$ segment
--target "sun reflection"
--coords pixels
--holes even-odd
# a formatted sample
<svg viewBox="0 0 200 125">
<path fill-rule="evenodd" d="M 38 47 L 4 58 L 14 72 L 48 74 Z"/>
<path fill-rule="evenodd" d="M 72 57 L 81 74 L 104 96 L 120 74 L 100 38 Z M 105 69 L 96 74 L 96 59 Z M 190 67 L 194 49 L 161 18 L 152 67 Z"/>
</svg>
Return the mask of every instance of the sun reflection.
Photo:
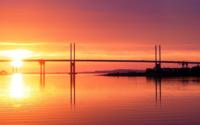
<svg viewBox="0 0 200 125">
<path fill-rule="evenodd" d="M 20 99 L 18 98 L 23 98 L 27 96 L 27 94 L 26 90 L 27 90 L 23 82 L 23 78 L 22 74 L 18 73 L 16 73 L 12 75 L 12 78 L 10 88 L 10 97 Z"/>
</svg>

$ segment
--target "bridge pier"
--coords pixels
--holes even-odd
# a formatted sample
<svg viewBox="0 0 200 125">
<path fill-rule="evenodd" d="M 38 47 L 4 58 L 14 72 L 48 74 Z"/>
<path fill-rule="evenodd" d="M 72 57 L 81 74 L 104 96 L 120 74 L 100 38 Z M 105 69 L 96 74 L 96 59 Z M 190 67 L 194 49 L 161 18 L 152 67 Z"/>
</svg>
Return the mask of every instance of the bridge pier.
<svg viewBox="0 0 200 125">
<path fill-rule="evenodd" d="M 46 73 L 45 68 L 45 62 L 46 64 L 45 60 L 41 60 L 39 61 L 40 67 L 40 83 L 41 87 L 44 87 L 45 85 L 45 77 Z"/>
<path fill-rule="evenodd" d="M 13 67 L 12 71 L 13 70 L 12 72 L 14 73 L 18 73 L 18 68 L 17 67 Z"/>
<path fill-rule="evenodd" d="M 182 62 L 181 66 L 182 64 L 182 68 L 188 68 L 189 66 L 190 65 L 186 62 Z"/>
</svg>

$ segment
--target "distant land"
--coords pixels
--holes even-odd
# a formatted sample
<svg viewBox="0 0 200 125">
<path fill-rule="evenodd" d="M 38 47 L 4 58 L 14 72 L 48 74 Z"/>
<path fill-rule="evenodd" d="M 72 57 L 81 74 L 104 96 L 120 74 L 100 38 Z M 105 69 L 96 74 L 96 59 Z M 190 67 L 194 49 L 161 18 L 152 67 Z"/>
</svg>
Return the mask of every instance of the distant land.
<svg viewBox="0 0 200 125">
<path fill-rule="evenodd" d="M 156 77 L 182 77 L 191 76 L 200 77 L 200 66 L 193 66 L 195 67 L 187 68 L 160 68 L 146 69 L 146 71 L 128 71 L 127 69 L 126 73 L 124 70 L 124 72 L 120 72 L 120 70 L 116 70 L 115 72 L 111 72 L 103 74 L 105 76 L 119 76 L 117 77 L 124 76 L 139 76 Z"/>
<path fill-rule="evenodd" d="M 193 66 L 195 67 L 187 68 L 152 68 L 151 70 L 151 68 L 144 70 L 126 69 L 122 69 L 104 70 L 88 71 L 80 72 L 75 73 L 77 74 L 96 74 L 105 76 L 120 77 L 134 77 L 139 76 L 154 77 L 158 77 L 156 76 L 163 77 L 175 77 L 196 76 L 200 77 L 200 66 Z M 69 74 L 69 72 L 46 72 L 46 74 Z M 12 73 L 13 72 L 9 72 L 2 70 L 1 72 L 0 70 L 0 75 L 11 75 Z M 38 72 L 22 72 L 20 73 L 27 74 L 41 74 Z"/>
</svg>

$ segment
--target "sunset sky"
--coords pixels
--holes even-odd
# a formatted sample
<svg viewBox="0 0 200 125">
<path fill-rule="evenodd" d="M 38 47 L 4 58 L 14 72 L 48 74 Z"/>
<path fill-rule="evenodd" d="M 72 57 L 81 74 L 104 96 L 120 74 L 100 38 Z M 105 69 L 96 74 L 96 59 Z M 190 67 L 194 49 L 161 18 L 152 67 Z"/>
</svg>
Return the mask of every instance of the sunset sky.
<svg viewBox="0 0 200 125">
<path fill-rule="evenodd" d="M 31 58 L 66 58 L 68 55 L 69 44 L 71 41 L 77 43 L 78 58 L 102 58 L 106 59 L 110 58 L 117 59 L 153 59 L 154 55 L 153 48 L 155 44 L 161 44 L 163 47 L 163 58 L 167 60 L 200 60 L 200 24 L 199 26 L 200 18 L 200 0 L 0 0 L 0 54 L 1 58 L 4 58 L 5 52 L 18 49 L 31 51 Z"/>
</svg>

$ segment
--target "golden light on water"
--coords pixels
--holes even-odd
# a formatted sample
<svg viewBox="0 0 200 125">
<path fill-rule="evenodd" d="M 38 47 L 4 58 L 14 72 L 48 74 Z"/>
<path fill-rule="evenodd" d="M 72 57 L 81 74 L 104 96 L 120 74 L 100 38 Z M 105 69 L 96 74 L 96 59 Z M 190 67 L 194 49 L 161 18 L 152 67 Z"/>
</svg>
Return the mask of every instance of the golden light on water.
<svg viewBox="0 0 200 125">
<path fill-rule="evenodd" d="M 10 97 L 19 99 L 20 98 L 25 98 L 28 94 L 28 88 L 24 85 L 23 76 L 23 75 L 19 73 L 16 73 L 12 75 L 10 89 Z"/>
</svg>

